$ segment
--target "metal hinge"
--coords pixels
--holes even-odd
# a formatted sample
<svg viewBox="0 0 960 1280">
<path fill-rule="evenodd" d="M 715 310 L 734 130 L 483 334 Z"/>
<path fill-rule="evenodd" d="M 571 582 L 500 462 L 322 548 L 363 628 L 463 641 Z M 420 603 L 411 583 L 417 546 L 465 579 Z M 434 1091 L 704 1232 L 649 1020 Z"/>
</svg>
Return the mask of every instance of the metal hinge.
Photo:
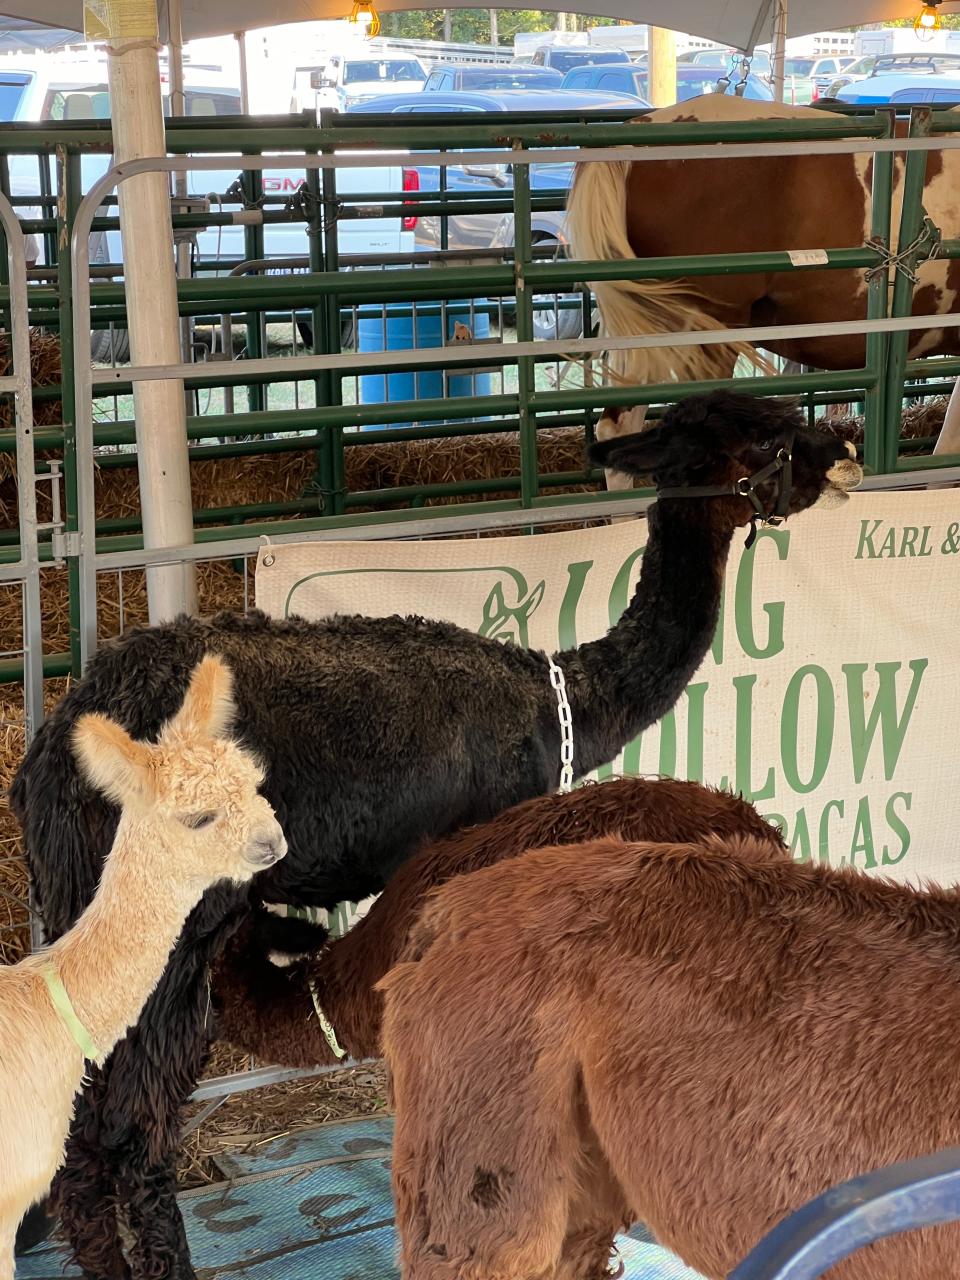
<svg viewBox="0 0 960 1280">
<path fill-rule="evenodd" d="M 80 535 L 78 531 L 68 532 L 53 531 L 51 542 L 52 551 L 55 560 L 62 560 L 76 557 L 80 555 Z"/>
</svg>

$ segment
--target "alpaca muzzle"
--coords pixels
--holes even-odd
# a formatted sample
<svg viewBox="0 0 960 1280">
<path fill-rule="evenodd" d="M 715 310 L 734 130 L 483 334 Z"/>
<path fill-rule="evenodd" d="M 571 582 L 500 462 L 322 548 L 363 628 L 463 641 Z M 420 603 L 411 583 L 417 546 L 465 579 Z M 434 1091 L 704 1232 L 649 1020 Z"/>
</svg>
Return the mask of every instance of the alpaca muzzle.
<svg viewBox="0 0 960 1280">
<path fill-rule="evenodd" d="M 259 869 L 264 869 L 273 865 L 284 857 L 287 852 L 287 843 L 281 831 L 258 839 L 252 846 L 247 855 L 249 862 Z"/>
</svg>

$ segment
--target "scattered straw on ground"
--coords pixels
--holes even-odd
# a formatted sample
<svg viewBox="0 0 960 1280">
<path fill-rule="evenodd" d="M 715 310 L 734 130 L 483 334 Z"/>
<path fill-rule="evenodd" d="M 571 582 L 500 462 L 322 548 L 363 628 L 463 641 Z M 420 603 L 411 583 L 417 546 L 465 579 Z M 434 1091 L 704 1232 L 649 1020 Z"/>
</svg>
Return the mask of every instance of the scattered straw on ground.
<svg viewBox="0 0 960 1280">
<path fill-rule="evenodd" d="M 250 1152 L 297 1131 L 332 1121 L 385 1112 L 387 1105 L 386 1078 L 381 1064 L 340 1071 L 311 1079 L 298 1079 L 230 1096 L 198 1129 L 192 1129 L 184 1140 L 177 1174 L 182 1186 L 204 1185 L 223 1179 L 214 1159 L 219 1155 Z M 245 1070 L 251 1061 L 227 1046 L 217 1044 L 205 1074 L 207 1078 Z M 200 1111 L 203 1104 L 191 1104 L 186 1113 L 187 1124 Z"/>
</svg>

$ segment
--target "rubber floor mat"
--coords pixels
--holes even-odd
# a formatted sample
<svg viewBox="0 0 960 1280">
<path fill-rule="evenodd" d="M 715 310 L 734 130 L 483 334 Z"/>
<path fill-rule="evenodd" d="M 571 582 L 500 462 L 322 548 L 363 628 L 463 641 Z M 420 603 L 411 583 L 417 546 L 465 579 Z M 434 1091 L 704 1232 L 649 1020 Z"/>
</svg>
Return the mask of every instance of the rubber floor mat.
<svg viewBox="0 0 960 1280">
<path fill-rule="evenodd" d="M 297 1136 L 284 1168 L 258 1168 L 238 1180 L 185 1193 L 179 1197 L 198 1280 L 398 1280 L 388 1150 L 377 1147 L 389 1140 L 389 1122 L 365 1120 L 327 1126 Z M 642 1238 L 642 1228 L 617 1241 L 625 1267 L 624 1280 L 700 1280 L 671 1255 Z M 64 1269 L 62 1251 L 48 1244 L 17 1260 L 17 1280 L 62 1280 L 80 1275 L 73 1269 Z"/>
<path fill-rule="evenodd" d="M 334 1122 L 294 1133 L 247 1148 L 242 1148 L 215 1156 L 215 1162 L 227 1178 L 234 1178 L 290 1166 L 336 1161 L 351 1157 L 379 1154 L 390 1156 L 393 1124 L 389 1115 L 364 1119 Z"/>
</svg>

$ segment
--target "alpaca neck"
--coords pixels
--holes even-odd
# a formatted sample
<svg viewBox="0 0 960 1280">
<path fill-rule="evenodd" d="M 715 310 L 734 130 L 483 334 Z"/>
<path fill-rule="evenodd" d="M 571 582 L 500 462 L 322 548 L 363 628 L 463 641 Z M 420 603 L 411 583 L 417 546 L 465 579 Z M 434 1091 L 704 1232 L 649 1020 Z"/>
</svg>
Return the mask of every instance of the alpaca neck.
<svg viewBox="0 0 960 1280">
<path fill-rule="evenodd" d="M 201 898 L 205 884 L 163 874 L 162 869 L 169 861 L 154 831 L 123 816 L 96 895 L 75 926 L 44 954 L 54 963 L 76 1013 L 101 1053 L 107 1053 L 136 1021 L 160 977 L 189 912 Z"/>
<path fill-rule="evenodd" d="M 735 525 L 727 516 L 725 500 L 673 499 L 656 503 L 648 512 L 648 538 L 637 589 L 621 620 L 602 638 L 558 655 L 557 661 L 564 668 L 575 733 L 575 771 L 578 776 L 614 758 L 628 742 L 662 717 L 677 701 L 711 645 L 719 616 L 725 569 Z"/>
</svg>

